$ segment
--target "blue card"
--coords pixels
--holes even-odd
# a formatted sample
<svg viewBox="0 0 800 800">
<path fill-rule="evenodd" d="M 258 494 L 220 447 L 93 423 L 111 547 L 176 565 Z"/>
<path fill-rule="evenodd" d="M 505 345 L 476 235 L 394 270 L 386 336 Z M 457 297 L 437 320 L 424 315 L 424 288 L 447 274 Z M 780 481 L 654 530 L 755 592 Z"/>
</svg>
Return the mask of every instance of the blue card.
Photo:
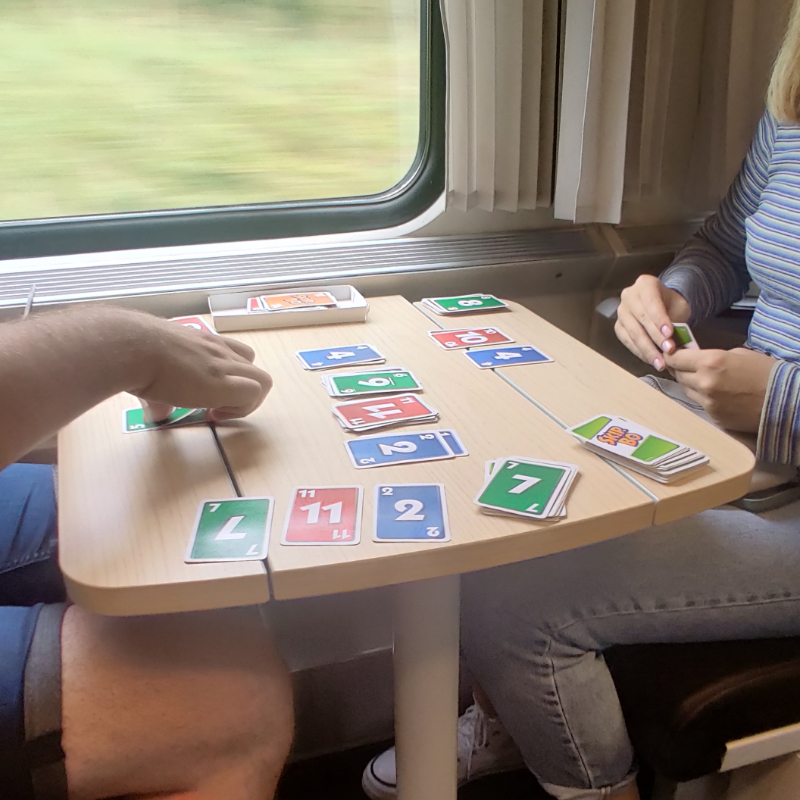
<svg viewBox="0 0 800 800">
<path fill-rule="evenodd" d="M 527 346 L 513 346 L 465 351 L 465 355 L 479 367 L 483 369 L 510 366 L 520 364 L 528 364 L 550 362 L 554 360 L 533 347 Z"/>
<path fill-rule="evenodd" d="M 443 484 L 402 484 L 400 485 L 376 485 L 375 490 L 375 519 L 373 539 L 378 542 L 418 541 L 448 541 L 450 539 Z"/>
<path fill-rule="evenodd" d="M 456 457 L 464 456 L 468 455 L 468 452 L 455 431 L 453 430 L 439 430 L 438 432 L 448 446 Z"/>
<path fill-rule="evenodd" d="M 367 468 L 395 464 L 453 458 L 453 453 L 438 432 L 397 432 L 399 433 L 367 436 L 354 440 L 346 441 L 345 445 L 352 462 L 356 468 Z"/>
<path fill-rule="evenodd" d="M 297 351 L 296 356 L 305 369 L 311 370 L 326 369 L 349 365 L 377 363 L 385 362 L 385 357 L 369 344 L 358 344 L 322 349 Z"/>
</svg>

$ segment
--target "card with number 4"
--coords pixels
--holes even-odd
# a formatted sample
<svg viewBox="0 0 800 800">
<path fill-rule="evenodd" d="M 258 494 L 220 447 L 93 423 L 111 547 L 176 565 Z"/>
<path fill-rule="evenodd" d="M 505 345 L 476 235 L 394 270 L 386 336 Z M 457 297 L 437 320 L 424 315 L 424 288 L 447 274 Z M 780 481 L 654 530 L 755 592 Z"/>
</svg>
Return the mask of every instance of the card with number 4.
<svg viewBox="0 0 800 800">
<path fill-rule="evenodd" d="M 444 489 L 442 484 L 402 484 L 398 485 L 376 485 L 375 490 L 375 508 L 373 540 L 377 542 L 442 542 L 450 540 Z"/>
<path fill-rule="evenodd" d="M 185 557 L 187 563 L 264 560 L 267 555 L 270 525 L 274 506 L 274 499 L 270 497 L 255 498 L 241 498 L 221 500 L 208 500 L 201 503 L 197 515 L 192 536 Z"/>
<path fill-rule="evenodd" d="M 299 487 L 294 489 L 291 505 L 287 515 L 281 541 L 285 545 L 350 545 L 359 544 L 362 502 L 362 486 L 334 486 L 332 487 Z"/>
<path fill-rule="evenodd" d="M 481 369 L 496 368 L 516 365 L 553 362 L 552 358 L 531 346 L 511 346 L 513 347 L 492 348 L 477 350 L 472 350 L 465 352 L 466 356 Z"/>
<path fill-rule="evenodd" d="M 370 344 L 358 344 L 331 348 L 297 351 L 296 356 L 304 368 L 308 370 L 319 370 L 361 364 L 383 363 L 387 359 Z"/>
<path fill-rule="evenodd" d="M 444 349 L 451 350 L 474 347 L 512 343 L 514 340 L 496 328 L 472 328 L 468 329 L 428 331 L 428 335 Z"/>
</svg>

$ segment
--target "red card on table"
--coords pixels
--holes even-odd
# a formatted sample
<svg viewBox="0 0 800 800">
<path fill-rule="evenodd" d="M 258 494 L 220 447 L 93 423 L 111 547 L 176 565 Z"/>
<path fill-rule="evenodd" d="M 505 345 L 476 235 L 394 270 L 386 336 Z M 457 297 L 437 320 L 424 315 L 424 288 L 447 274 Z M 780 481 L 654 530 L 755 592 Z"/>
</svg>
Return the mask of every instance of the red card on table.
<svg viewBox="0 0 800 800">
<path fill-rule="evenodd" d="M 344 545 L 357 544 L 360 539 L 360 530 L 362 495 L 362 488 L 358 486 L 337 486 L 333 487 L 299 487 L 294 490 L 292 503 L 287 516 L 281 543 L 287 545 Z"/>
<path fill-rule="evenodd" d="M 515 341 L 496 328 L 470 328 L 468 329 L 444 330 L 429 331 L 429 335 L 441 346 L 446 349 L 457 349 L 509 343 Z"/>
<path fill-rule="evenodd" d="M 189 316 L 187 317 L 182 317 L 172 318 L 172 320 L 186 327 L 196 330 L 217 335 L 217 332 L 208 325 L 202 317 L 198 316 Z"/>
<path fill-rule="evenodd" d="M 436 411 L 423 402 L 419 397 L 413 394 L 404 394 L 391 397 L 374 398 L 339 404 L 333 407 L 334 414 L 342 420 L 348 428 L 357 429 L 370 426 L 389 425 L 420 418 L 427 419 L 437 415 Z"/>
</svg>

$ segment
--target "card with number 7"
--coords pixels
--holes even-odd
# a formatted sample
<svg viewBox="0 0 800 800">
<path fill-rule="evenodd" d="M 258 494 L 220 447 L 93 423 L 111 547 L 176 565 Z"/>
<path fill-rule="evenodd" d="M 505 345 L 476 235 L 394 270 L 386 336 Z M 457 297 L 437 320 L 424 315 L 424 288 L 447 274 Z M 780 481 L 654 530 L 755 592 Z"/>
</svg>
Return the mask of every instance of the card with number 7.
<svg viewBox="0 0 800 800">
<path fill-rule="evenodd" d="M 333 486 L 331 487 L 298 487 L 294 489 L 281 540 L 282 545 L 349 545 L 358 544 L 360 540 L 362 497 L 362 486 Z"/>
</svg>

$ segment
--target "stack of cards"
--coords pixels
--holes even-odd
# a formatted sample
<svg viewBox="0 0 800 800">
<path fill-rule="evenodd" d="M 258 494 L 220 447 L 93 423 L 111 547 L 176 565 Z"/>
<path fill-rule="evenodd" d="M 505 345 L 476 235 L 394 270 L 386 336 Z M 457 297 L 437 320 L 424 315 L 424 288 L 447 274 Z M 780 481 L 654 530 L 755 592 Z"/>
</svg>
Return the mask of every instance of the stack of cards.
<svg viewBox="0 0 800 800">
<path fill-rule="evenodd" d="M 204 423 L 206 419 L 206 409 L 175 408 L 164 420 L 153 422 L 142 406 L 123 411 L 123 433 L 129 433 L 152 430 L 160 430 L 168 428 L 179 427 Z"/>
<path fill-rule="evenodd" d="M 402 392 L 417 392 L 422 391 L 422 385 L 411 372 L 400 368 L 390 367 L 383 367 L 379 369 L 342 373 L 322 376 L 321 380 L 330 396 L 335 397 L 387 394 Z"/>
<path fill-rule="evenodd" d="M 694 335 L 689 326 L 683 323 L 673 323 L 673 340 L 676 346 L 676 351 L 682 348 L 691 349 L 700 349 Z"/>
<path fill-rule="evenodd" d="M 252 313 L 260 313 L 286 311 L 294 311 L 325 307 L 336 307 L 337 301 L 330 292 L 306 292 L 304 293 L 292 293 L 251 297 L 247 299 L 247 312 Z"/>
<path fill-rule="evenodd" d="M 298 351 L 295 355 L 305 370 L 322 370 L 346 366 L 383 363 L 387 359 L 370 344 L 358 344 L 356 345 L 345 345 L 340 347 Z"/>
<path fill-rule="evenodd" d="M 487 462 L 483 486 L 474 500 L 485 513 L 543 520 L 554 518 L 566 517 L 566 497 L 578 472 L 577 465 L 537 460 L 520 457 L 507 457 Z"/>
<path fill-rule="evenodd" d="M 421 399 L 413 394 L 403 394 L 398 396 L 376 398 L 369 400 L 359 400 L 335 405 L 332 410 L 335 416 L 345 430 L 353 432 L 361 432 L 386 427 L 407 424 L 418 424 L 437 420 L 439 415 L 437 411 L 429 406 Z"/>
<path fill-rule="evenodd" d="M 567 430 L 591 450 L 601 456 L 661 483 L 670 483 L 691 474 L 708 463 L 708 457 L 693 448 L 678 443 L 656 434 L 643 426 L 609 414 L 598 416 Z"/>
<path fill-rule="evenodd" d="M 418 463 L 428 461 L 448 459 L 469 454 L 454 430 L 440 430 L 424 432 L 409 432 L 368 436 L 345 442 L 345 446 L 353 464 L 358 469 L 362 469 L 406 463 Z"/>
<path fill-rule="evenodd" d="M 490 294 L 473 294 L 469 295 L 434 298 L 422 298 L 421 305 L 439 315 L 447 315 L 490 311 L 508 308 L 507 304 Z"/>
<path fill-rule="evenodd" d="M 443 348 L 449 350 L 511 343 L 515 340 L 496 328 L 491 328 L 475 327 L 477 328 L 448 329 L 429 331 L 428 335 Z"/>
</svg>

